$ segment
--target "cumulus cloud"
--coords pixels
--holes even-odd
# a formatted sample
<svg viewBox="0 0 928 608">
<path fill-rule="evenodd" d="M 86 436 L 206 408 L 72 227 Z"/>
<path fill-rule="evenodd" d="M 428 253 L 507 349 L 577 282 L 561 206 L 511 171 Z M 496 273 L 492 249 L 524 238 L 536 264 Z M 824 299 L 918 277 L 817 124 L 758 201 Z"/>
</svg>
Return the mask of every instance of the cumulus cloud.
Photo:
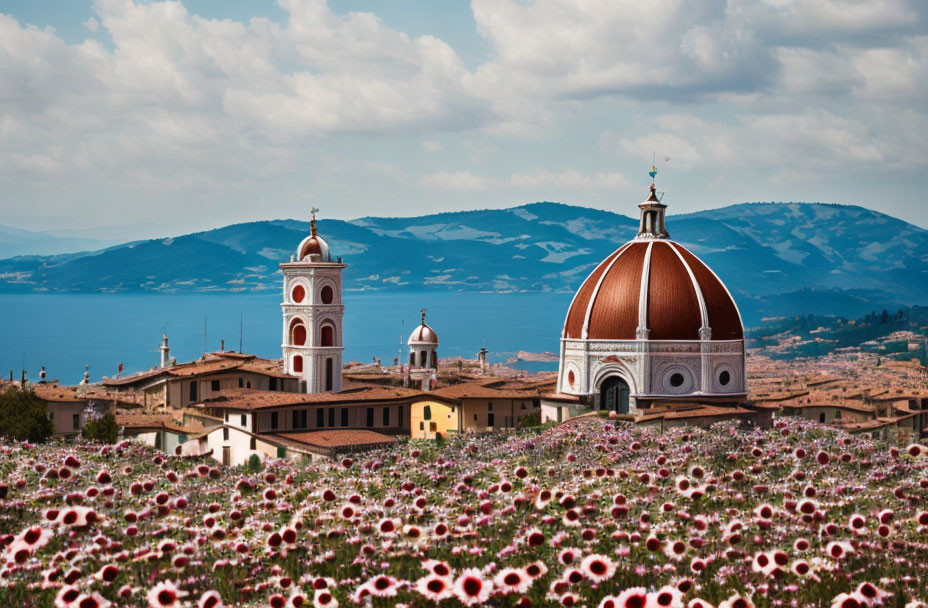
<svg viewBox="0 0 928 608">
<path fill-rule="evenodd" d="M 67 43 L 50 28 L 35 27 L 0 12 L 0 185 L 21 199 L 67 208 L 62 195 L 83 197 L 101 220 L 122 210 L 125 198 L 188 208 L 191 197 L 210 210 L 243 207 L 285 183 L 294 191 L 363 188 L 357 167 L 390 165 L 390 171 L 374 171 L 370 178 L 439 192 L 499 191 L 544 197 L 546 189 L 582 198 L 587 193 L 632 187 L 621 173 L 600 170 L 628 159 L 650 158 L 651 150 L 672 155 L 675 168 L 696 171 L 721 163 L 741 167 L 763 167 L 780 181 L 809 167 L 878 171 L 885 166 L 923 167 L 928 151 L 920 134 L 928 125 L 922 101 L 928 91 L 928 4 L 911 0 L 471 0 L 474 22 L 488 49 L 482 64 L 466 63 L 454 48 L 434 35 L 410 35 L 365 12 L 338 13 L 324 0 L 278 0 L 286 16 L 280 23 L 259 15 L 246 21 L 206 18 L 192 13 L 182 1 L 96 0 L 84 42 Z M 499 150 L 516 157 L 565 136 L 601 143 L 598 151 L 618 156 L 597 165 L 564 155 L 487 170 L 487 162 L 505 162 Z M 380 196 L 384 181 L 345 197 Z M 408 155 L 427 157 L 427 169 Z M 615 103 L 613 115 L 602 104 Z"/>
</svg>

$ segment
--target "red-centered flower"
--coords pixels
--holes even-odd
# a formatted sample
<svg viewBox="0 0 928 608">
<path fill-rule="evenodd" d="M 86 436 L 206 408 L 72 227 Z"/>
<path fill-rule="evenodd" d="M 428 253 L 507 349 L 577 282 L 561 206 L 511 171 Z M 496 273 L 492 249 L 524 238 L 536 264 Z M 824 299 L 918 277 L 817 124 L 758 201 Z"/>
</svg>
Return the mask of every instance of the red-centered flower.
<svg viewBox="0 0 928 608">
<path fill-rule="evenodd" d="M 539 578 L 543 576 L 548 572 L 548 568 L 542 561 L 538 560 L 529 565 L 524 568 L 525 572 L 530 578 L 535 579 Z"/>
<path fill-rule="evenodd" d="M 76 600 L 81 596 L 81 594 L 78 588 L 70 585 L 66 585 L 60 589 L 55 598 L 55 604 L 56 608 L 69 608 L 75 605 Z"/>
<path fill-rule="evenodd" d="M 415 588 L 418 593 L 427 599 L 433 602 L 438 603 L 453 596 L 452 583 L 443 577 L 432 574 L 419 579 L 416 583 Z"/>
<path fill-rule="evenodd" d="M 602 582 L 610 579 L 614 576 L 616 569 L 616 565 L 607 557 L 603 555 L 593 554 L 585 558 L 581 564 L 581 568 L 586 577 L 596 582 Z"/>
<path fill-rule="evenodd" d="M 268 604 L 270 608 L 284 608 L 287 603 L 287 599 L 283 595 L 277 594 L 273 594 L 269 600 L 269 604 Z"/>
<path fill-rule="evenodd" d="M 90 595 L 82 595 L 72 604 L 76 608 L 109 608 L 112 604 L 97 592 L 94 592 Z"/>
<path fill-rule="evenodd" d="M 719 608 L 755 608 L 753 603 L 750 598 L 739 595 L 736 594 L 730 597 L 719 605 Z"/>
<path fill-rule="evenodd" d="M 645 589 L 640 587 L 627 589 L 619 594 L 616 600 L 617 608 L 648 608 L 648 595 Z"/>
<path fill-rule="evenodd" d="M 203 594 L 198 601 L 197 608 L 223 608 L 223 603 L 219 592 L 211 589 Z"/>
<path fill-rule="evenodd" d="M 378 575 L 368 581 L 365 586 L 367 587 L 372 595 L 379 597 L 394 597 L 397 593 L 397 588 L 398 584 L 396 579 L 387 575 Z"/>
<path fill-rule="evenodd" d="M 618 608 L 619 604 L 618 605 L 617 597 L 609 595 L 603 598 L 598 604 L 597 608 Z"/>
<path fill-rule="evenodd" d="M 180 605 L 180 601 L 184 594 L 180 591 L 174 583 L 170 581 L 164 581 L 154 586 L 147 594 L 146 597 L 151 608 L 172 608 Z"/>
<path fill-rule="evenodd" d="M 841 593 L 832 600 L 831 608 L 859 608 L 863 605 L 859 599 L 853 594 Z"/>
<path fill-rule="evenodd" d="M 520 594 L 527 592 L 531 585 L 533 579 L 526 574 L 522 569 L 508 568 L 504 568 L 494 577 L 494 582 L 496 589 L 504 594 L 509 594 L 513 593 Z"/>
<path fill-rule="evenodd" d="M 339 604 L 329 589 L 320 589 L 314 591 L 314 598 L 313 602 L 314 608 L 336 608 Z M 294 597 L 291 597 L 291 603 L 295 603 Z"/>
<path fill-rule="evenodd" d="M 470 606 L 484 603 L 490 596 L 493 591 L 493 583 L 485 579 L 480 571 L 474 568 L 471 568 L 464 571 L 454 582 L 454 595 L 464 604 Z"/>
<path fill-rule="evenodd" d="M 676 587 L 666 586 L 656 591 L 648 594 L 648 604 L 649 608 L 652 606 L 659 608 L 683 608 L 682 598 L 683 594 Z"/>
</svg>

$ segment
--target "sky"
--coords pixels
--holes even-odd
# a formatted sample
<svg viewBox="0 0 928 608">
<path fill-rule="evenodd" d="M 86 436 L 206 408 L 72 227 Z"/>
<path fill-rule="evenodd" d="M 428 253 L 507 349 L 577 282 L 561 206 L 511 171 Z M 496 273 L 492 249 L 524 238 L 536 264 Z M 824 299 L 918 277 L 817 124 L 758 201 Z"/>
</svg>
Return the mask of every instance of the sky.
<svg viewBox="0 0 928 608">
<path fill-rule="evenodd" d="M 750 201 L 813 201 L 862 205 L 928 228 L 928 102 L 928 2 L 917 0 L 422 0 L 181 0 L 0 0 L 0 224 L 75 236 L 125 240 L 178 234 L 247 221 L 280 218 L 306 219 L 315 205 L 323 218 L 417 215 L 440 211 L 510 207 L 537 201 L 557 201 L 637 216 L 636 204 L 646 196 L 651 160 L 657 158 L 659 187 L 672 214 Z"/>
</svg>

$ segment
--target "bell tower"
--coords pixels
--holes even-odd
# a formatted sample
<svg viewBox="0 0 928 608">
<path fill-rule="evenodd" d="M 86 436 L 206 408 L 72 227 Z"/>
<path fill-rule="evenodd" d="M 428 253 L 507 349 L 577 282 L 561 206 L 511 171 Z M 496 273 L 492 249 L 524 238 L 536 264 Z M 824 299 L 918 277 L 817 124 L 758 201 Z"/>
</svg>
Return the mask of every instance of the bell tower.
<svg viewBox="0 0 928 608">
<path fill-rule="evenodd" d="M 283 275 L 283 337 L 282 348 L 284 372 L 301 377 L 302 391 L 309 393 L 336 392 L 341 390 L 343 341 L 342 324 L 344 309 L 342 298 L 342 270 L 347 267 L 340 258 L 332 258 L 327 242 L 317 233 L 316 216 L 318 209 L 313 208 L 309 235 L 300 244 L 296 254 L 289 262 L 280 264 Z"/>
</svg>

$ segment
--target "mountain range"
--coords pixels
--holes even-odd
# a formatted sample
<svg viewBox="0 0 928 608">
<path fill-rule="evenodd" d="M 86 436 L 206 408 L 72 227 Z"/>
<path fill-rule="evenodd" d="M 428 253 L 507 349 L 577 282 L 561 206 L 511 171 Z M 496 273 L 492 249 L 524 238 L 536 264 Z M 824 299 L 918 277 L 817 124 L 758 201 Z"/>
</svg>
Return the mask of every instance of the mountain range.
<svg viewBox="0 0 928 608">
<path fill-rule="evenodd" d="M 746 203 L 667 218 L 667 225 L 673 239 L 686 246 L 712 267 L 732 291 L 747 322 L 756 322 L 762 316 L 811 313 L 856 316 L 877 308 L 924 303 L 928 297 L 928 231 L 893 217 L 857 206 L 811 203 Z M 439 290 L 504 292 L 545 291 L 569 292 L 575 289 L 599 261 L 636 233 L 638 220 L 606 211 L 546 202 L 505 209 L 443 213 L 405 218 L 366 217 L 350 221 L 322 220 L 317 225 L 335 255 L 345 258 L 345 290 L 375 291 L 404 290 Z M 138 241 L 92 251 L 46 255 L 26 255 L 0 260 L 0 292 L 108 293 L 257 292 L 279 289 L 278 263 L 289 260 L 308 228 L 307 221 L 272 220 L 239 224 L 176 237 Z"/>
</svg>

